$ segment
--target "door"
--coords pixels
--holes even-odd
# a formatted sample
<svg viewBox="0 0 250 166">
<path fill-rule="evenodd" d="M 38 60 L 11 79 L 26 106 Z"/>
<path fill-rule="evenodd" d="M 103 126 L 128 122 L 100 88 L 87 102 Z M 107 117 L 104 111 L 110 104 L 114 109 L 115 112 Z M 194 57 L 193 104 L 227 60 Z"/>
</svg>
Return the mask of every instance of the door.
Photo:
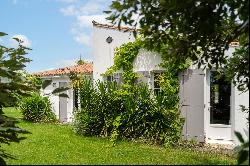
<svg viewBox="0 0 250 166">
<path fill-rule="evenodd" d="M 67 97 L 59 97 L 59 118 L 60 122 L 67 122 L 67 106 L 68 100 L 67 102 Z M 67 86 L 67 82 L 59 82 L 59 87 L 65 87 Z M 63 92 L 65 93 L 68 91 Z"/>
<path fill-rule="evenodd" d="M 183 127 L 182 134 L 183 138 L 186 139 L 190 140 L 192 139 L 196 140 L 200 142 L 204 142 L 205 141 L 204 130 L 204 76 L 204 72 L 200 69 L 188 69 L 188 70 L 180 74 L 180 99 L 181 113 L 184 118 L 185 118 L 185 122 Z"/>
<path fill-rule="evenodd" d="M 208 71 L 208 86 L 207 91 L 208 97 L 207 95 L 208 103 L 208 114 L 207 112 L 208 119 L 207 123 L 208 127 L 207 132 L 207 138 L 210 140 L 222 140 L 227 141 L 231 140 L 231 87 L 231 83 L 226 81 L 224 76 L 218 77 L 218 76 L 215 71 Z"/>
</svg>

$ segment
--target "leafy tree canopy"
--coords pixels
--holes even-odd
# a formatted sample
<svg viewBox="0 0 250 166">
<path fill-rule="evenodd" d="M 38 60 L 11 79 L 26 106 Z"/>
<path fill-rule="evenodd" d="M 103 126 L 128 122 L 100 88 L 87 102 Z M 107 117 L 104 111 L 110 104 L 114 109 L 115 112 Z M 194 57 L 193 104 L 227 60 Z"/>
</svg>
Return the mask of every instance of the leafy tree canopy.
<svg viewBox="0 0 250 166">
<path fill-rule="evenodd" d="M 8 48 L 4 46 L 0 45 L 0 144 L 0 148 L 2 143 L 7 144 L 11 142 L 18 142 L 26 137 L 18 137 L 18 133 L 30 133 L 16 126 L 17 120 L 13 118 L 7 117 L 3 112 L 1 107 L 6 106 L 12 105 L 16 102 L 19 96 L 24 96 L 28 94 L 34 88 L 29 83 L 25 77 L 24 70 L 26 63 L 30 62 L 30 59 L 26 58 L 25 55 L 29 49 L 23 46 L 21 40 L 14 38 L 19 44 L 17 48 Z M 3 149 L 0 149 L 0 165 L 6 165 L 4 158 L 14 158 L 10 154 L 6 153 Z M 8 34 L 0 32 L 0 37 Z"/>
<path fill-rule="evenodd" d="M 218 68 L 225 65 L 230 79 L 236 79 L 235 83 L 239 83 L 241 90 L 245 89 L 249 89 L 249 60 L 248 56 L 249 44 L 249 0 L 194 0 L 153 0 L 149 1 L 141 0 L 114 0 L 109 8 L 112 10 L 104 12 L 109 14 L 108 20 L 115 24 L 121 25 L 121 23 L 135 27 L 139 25 L 139 33 L 145 37 L 144 41 L 148 49 L 159 52 L 164 55 L 166 60 L 174 60 L 174 63 L 183 62 L 188 58 L 197 63 L 199 67 L 203 64 L 208 67 L 214 66 Z M 240 46 L 231 59 L 225 56 L 225 50 L 228 50 L 231 42 L 238 41 L 240 42 Z M 233 70 L 235 66 L 238 70 Z"/>
<path fill-rule="evenodd" d="M 8 48 L 4 46 L 0 45 L 0 99 L 0 107 L 12 105 L 17 101 L 18 97 L 19 96 L 23 96 L 28 95 L 28 94 L 32 89 L 33 91 L 33 87 L 29 85 L 28 80 L 24 77 L 25 73 L 24 72 L 24 68 L 26 67 L 26 63 L 32 61 L 24 56 L 27 54 L 27 50 L 31 50 L 30 49 L 25 47 L 22 45 L 22 41 L 17 38 L 13 38 L 19 43 L 18 48 Z M 0 32 L 0 36 L 2 36 L 7 35 L 7 34 Z"/>
<path fill-rule="evenodd" d="M 76 62 L 77 65 L 82 65 L 86 62 L 85 61 L 81 59 L 81 54 L 80 57 Z"/>
<path fill-rule="evenodd" d="M 206 67 L 210 67 L 223 68 L 223 73 L 227 75 L 228 80 L 233 81 L 241 91 L 245 91 L 249 90 L 249 0 L 174 0 L 114 0 L 110 7 L 111 11 L 104 11 L 110 15 L 107 19 L 119 26 L 123 23 L 135 27 L 138 25 L 140 26 L 139 33 L 143 35 L 145 44 L 149 50 L 160 52 L 163 57 L 163 61 L 169 61 L 174 64 L 178 63 L 180 64 L 189 58 L 200 66 L 203 64 Z M 238 157 L 239 164 L 246 160 L 249 152 L 249 141 L 244 142 L 239 133 L 236 135 L 242 144 Z M 230 58 L 225 55 L 225 51 L 229 49 L 230 43 L 234 41 L 238 41 L 240 45 L 234 52 Z"/>
</svg>

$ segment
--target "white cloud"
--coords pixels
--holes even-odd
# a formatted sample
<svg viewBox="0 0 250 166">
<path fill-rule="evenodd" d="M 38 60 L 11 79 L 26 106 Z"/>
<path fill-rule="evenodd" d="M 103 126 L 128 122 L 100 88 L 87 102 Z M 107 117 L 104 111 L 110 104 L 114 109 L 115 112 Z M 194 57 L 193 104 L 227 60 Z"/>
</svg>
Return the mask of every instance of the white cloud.
<svg viewBox="0 0 250 166">
<path fill-rule="evenodd" d="M 79 10 L 74 6 L 76 5 L 71 5 L 65 8 L 61 8 L 60 10 L 63 14 L 67 16 L 71 16 L 78 15 L 79 14 Z"/>
<path fill-rule="evenodd" d="M 76 65 L 77 60 L 80 58 L 80 57 L 76 59 L 63 59 L 57 62 L 55 66 L 57 67 L 53 68 L 50 68 L 51 71 L 51 69 L 55 69 L 65 67 L 72 66 Z M 91 59 L 86 59 L 83 57 L 81 57 L 81 59 L 88 63 L 93 62 L 93 60 Z M 48 70 L 50 70 L 48 69 L 46 69 Z"/>
<path fill-rule="evenodd" d="M 12 38 L 17 38 L 21 41 L 21 45 L 25 46 L 26 47 L 31 47 L 31 45 L 32 45 L 30 40 L 24 35 L 19 34 L 17 35 L 13 35 L 11 39 L 10 38 L 10 43 L 12 47 L 17 47 L 18 46 L 18 42 Z"/>
<path fill-rule="evenodd" d="M 74 38 L 75 41 L 80 44 L 91 47 L 92 45 L 92 41 L 91 34 L 85 32 L 84 30 L 85 30 L 92 27 L 92 21 L 94 20 L 100 23 L 107 23 L 107 21 L 105 19 L 106 16 L 102 15 L 82 15 L 77 17 L 76 24 L 72 27 L 71 32 L 73 34 Z"/>
<path fill-rule="evenodd" d="M 57 68 L 71 66 L 76 65 L 76 59 L 63 59 L 59 61 L 56 63 L 56 67 L 57 65 L 56 69 Z"/>
<path fill-rule="evenodd" d="M 99 12 L 102 6 L 101 2 L 94 1 L 90 1 L 85 4 L 85 5 L 80 8 L 81 14 L 90 15 L 90 14 L 94 14 Z"/>
<path fill-rule="evenodd" d="M 106 15 L 102 15 L 98 14 L 100 15 L 82 15 L 77 17 L 77 24 L 81 27 L 91 27 L 92 25 L 92 21 L 94 20 L 98 22 L 99 23 L 108 23 L 108 21 L 104 18 L 108 17 Z"/>
<path fill-rule="evenodd" d="M 102 12 L 109 2 L 111 0 L 94 0 L 96 1 L 91 0 L 81 1 L 77 1 L 73 2 L 73 0 L 57 0 L 59 1 L 72 2 L 59 10 L 63 15 L 67 16 L 71 16 L 75 18 L 75 21 L 71 29 L 71 32 L 73 35 L 74 40 L 78 43 L 91 47 L 91 37 L 89 33 L 87 33 L 92 27 L 92 21 L 94 20 L 98 22 L 98 23 L 102 23 L 107 24 L 108 22 L 105 18 L 108 16 L 102 13 L 104 12 Z"/>
<path fill-rule="evenodd" d="M 86 33 L 81 32 L 79 33 L 77 33 L 74 38 L 75 41 L 79 43 L 84 45 L 89 46 L 91 45 L 91 40 L 90 39 L 91 37 L 90 36 L 85 34 Z"/>
<path fill-rule="evenodd" d="M 65 15 L 72 15 L 70 16 L 75 15 L 75 16 L 82 15 L 88 15 L 95 14 L 101 11 L 102 6 L 102 2 L 94 1 L 88 1 L 88 2 L 82 5 L 78 3 L 73 3 L 70 5 L 66 7 L 60 9 L 60 13 L 61 12 Z"/>
<path fill-rule="evenodd" d="M 56 1 L 67 3 L 75 3 L 79 0 L 58 0 Z"/>
<path fill-rule="evenodd" d="M 18 0 L 7 0 L 14 5 L 16 5 L 18 2 Z"/>
<path fill-rule="evenodd" d="M 12 2 L 15 6 L 18 2 L 18 0 L 13 0 Z"/>
</svg>

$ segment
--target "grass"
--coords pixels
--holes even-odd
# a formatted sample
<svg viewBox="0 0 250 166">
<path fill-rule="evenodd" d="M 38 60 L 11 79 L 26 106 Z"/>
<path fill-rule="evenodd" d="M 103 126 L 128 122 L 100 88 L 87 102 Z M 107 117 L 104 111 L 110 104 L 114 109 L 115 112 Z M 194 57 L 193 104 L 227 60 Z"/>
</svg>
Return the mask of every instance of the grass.
<svg viewBox="0 0 250 166">
<path fill-rule="evenodd" d="M 4 111 L 6 115 L 20 119 L 18 126 L 31 132 L 32 134 L 21 135 L 28 137 L 19 143 L 12 143 L 9 145 L 4 145 L 1 147 L 16 158 L 14 159 L 6 159 L 7 164 L 24 165 L 22 164 L 29 165 L 34 164 L 39 165 L 44 164 L 48 165 L 49 164 L 95 164 L 114 164 L 118 165 L 125 164 L 154 164 L 152 165 L 161 164 L 176 164 L 180 165 L 185 164 L 192 165 L 225 164 L 227 165 L 236 164 L 236 160 L 219 154 L 210 154 L 187 150 L 174 149 L 174 148 L 169 149 L 132 142 L 120 141 L 117 146 L 113 147 L 108 139 L 91 137 L 85 137 L 77 135 L 72 131 L 72 127 L 70 125 L 50 124 L 43 124 L 26 122 L 21 120 L 21 114 L 17 109 L 9 108 L 5 108 Z"/>
</svg>

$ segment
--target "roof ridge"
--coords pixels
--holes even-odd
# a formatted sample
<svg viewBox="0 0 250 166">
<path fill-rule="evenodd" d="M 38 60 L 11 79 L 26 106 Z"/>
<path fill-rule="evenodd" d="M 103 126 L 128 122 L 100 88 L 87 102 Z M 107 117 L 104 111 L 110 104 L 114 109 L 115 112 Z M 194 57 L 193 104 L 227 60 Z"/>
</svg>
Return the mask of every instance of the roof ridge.
<svg viewBox="0 0 250 166">
<path fill-rule="evenodd" d="M 138 31 L 138 29 L 134 28 L 127 27 L 121 26 L 119 27 L 113 24 L 114 25 L 107 24 L 103 24 L 99 23 L 94 20 L 92 20 L 92 22 L 93 26 L 105 28 L 118 30 L 126 32 L 127 31 Z"/>
<path fill-rule="evenodd" d="M 71 72 L 82 73 L 89 73 L 93 72 L 93 64 L 89 63 L 85 62 L 87 63 L 85 63 L 81 65 L 65 66 L 67 67 L 60 68 L 49 70 L 47 70 L 39 72 L 32 73 L 32 75 L 43 76 L 47 76 L 60 75 L 67 74 Z"/>
</svg>

